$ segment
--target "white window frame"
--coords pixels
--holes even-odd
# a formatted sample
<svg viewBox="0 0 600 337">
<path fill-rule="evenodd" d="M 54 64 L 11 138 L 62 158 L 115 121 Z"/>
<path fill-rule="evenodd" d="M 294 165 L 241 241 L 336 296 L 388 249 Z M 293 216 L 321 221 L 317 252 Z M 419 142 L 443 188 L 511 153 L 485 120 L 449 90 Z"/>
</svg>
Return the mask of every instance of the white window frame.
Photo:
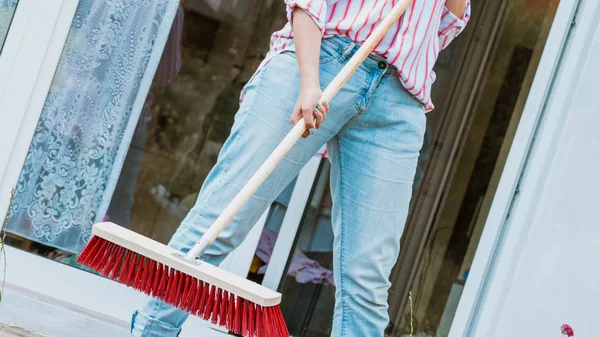
<svg viewBox="0 0 600 337">
<path fill-rule="evenodd" d="M 11 192 L 16 183 L 26 156 L 62 51 L 78 4 L 78 0 L 19 0 L 0 58 L 0 214 L 6 214 Z"/>
</svg>

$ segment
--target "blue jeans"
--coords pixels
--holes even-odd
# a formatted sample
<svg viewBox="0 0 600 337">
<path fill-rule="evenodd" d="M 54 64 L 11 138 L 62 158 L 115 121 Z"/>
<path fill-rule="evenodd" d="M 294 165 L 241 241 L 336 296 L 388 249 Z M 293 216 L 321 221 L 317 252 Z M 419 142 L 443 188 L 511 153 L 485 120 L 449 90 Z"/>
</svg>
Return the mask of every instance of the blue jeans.
<svg viewBox="0 0 600 337">
<path fill-rule="evenodd" d="M 300 140 L 205 254 L 205 260 L 217 265 L 240 243 L 266 209 L 325 142 L 331 163 L 331 184 L 333 202 L 332 221 L 334 236 L 334 275 L 336 286 L 335 312 L 331 337 L 362 337 L 381 336 L 388 323 L 387 302 L 390 272 L 398 257 L 400 240 L 407 215 L 419 153 L 422 145 L 426 122 L 423 105 L 403 88 L 394 68 L 378 56 L 369 56 L 330 103 L 330 113 L 315 134 Z M 294 52 L 288 51 L 275 57 L 257 72 L 247 85 L 244 99 L 235 118 L 231 133 L 220 152 L 217 162 L 205 181 L 197 201 L 168 244 L 183 252 L 188 251 L 217 217 L 292 127 L 289 119 L 298 95 L 300 84 L 299 70 Z M 152 298 L 132 316 L 132 334 L 139 337 L 176 337 L 188 314 Z M 355 44 L 344 38 L 337 37 L 323 40 L 320 59 L 320 86 L 324 89 L 358 48 Z"/>
</svg>

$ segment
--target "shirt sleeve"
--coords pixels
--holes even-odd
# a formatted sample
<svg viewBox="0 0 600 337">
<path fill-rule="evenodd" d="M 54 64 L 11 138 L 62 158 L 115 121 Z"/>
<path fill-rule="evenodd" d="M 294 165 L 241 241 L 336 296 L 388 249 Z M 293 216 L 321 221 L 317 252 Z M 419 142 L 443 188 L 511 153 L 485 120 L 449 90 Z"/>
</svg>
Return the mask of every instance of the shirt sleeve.
<svg viewBox="0 0 600 337">
<path fill-rule="evenodd" d="M 470 18 L 471 10 L 471 4 L 470 0 L 466 0 L 466 7 L 462 17 L 460 18 L 454 14 L 446 7 L 443 8 L 443 10 L 440 27 L 438 33 L 440 41 L 440 46 L 441 50 L 445 49 L 449 45 L 451 41 L 459 35 L 464 29 L 468 22 Z"/>
<path fill-rule="evenodd" d="M 325 30 L 325 18 L 327 10 L 327 0 L 285 0 L 287 7 L 287 18 L 289 22 L 293 24 L 292 15 L 293 10 L 297 7 L 305 11 L 312 19 L 321 31 L 322 36 Z"/>
</svg>

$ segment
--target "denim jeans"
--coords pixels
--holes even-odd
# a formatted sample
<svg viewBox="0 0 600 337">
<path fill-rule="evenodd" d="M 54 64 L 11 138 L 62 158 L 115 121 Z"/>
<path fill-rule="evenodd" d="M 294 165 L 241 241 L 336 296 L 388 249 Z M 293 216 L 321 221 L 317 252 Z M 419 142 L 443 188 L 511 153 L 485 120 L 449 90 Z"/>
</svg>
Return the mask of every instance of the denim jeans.
<svg viewBox="0 0 600 337">
<path fill-rule="evenodd" d="M 381 337 L 388 323 L 387 302 L 390 272 L 398 257 L 400 240 L 406 219 L 412 191 L 412 185 L 425 130 L 426 120 L 423 105 L 403 88 L 395 69 L 379 56 L 369 56 L 330 103 L 330 112 L 321 127 L 313 135 L 299 141 L 203 256 L 209 263 L 218 264 L 241 242 L 266 209 L 325 142 L 331 163 L 332 215 L 334 246 L 335 311 L 331 336 Z M 238 111 L 231 132 L 203 186 L 196 203 L 175 233 L 168 245 L 186 253 L 213 222 L 292 127 L 289 118 L 296 102 L 300 86 L 299 70 L 295 53 L 288 51 L 274 57 L 256 73 L 246 87 L 246 93 Z M 132 318 L 132 334 L 139 337 L 176 337 L 188 314 L 151 298 Z M 320 58 L 320 80 L 323 90 L 341 69 L 358 47 L 348 39 L 335 37 L 323 40 Z"/>
</svg>

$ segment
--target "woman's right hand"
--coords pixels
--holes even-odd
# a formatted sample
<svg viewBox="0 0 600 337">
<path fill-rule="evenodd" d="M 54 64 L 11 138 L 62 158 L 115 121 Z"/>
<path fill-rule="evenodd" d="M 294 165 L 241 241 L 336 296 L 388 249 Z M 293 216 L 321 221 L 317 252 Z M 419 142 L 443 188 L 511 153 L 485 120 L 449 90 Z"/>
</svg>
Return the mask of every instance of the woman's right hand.
<svg viewBox="0 0 600 337">
<path fill-rule="evenodd" d="M 294 125 L 303 118 L 307 129 L 302 138 L 308 137 L 310 133 L 309 130 L 311 129 L 315 130 L 319 128 L 323 122 L 329 110 L 329 104 L 325 101 L 320 101 L 321 95 L 322 93 L 317 82 L 312 84 L 302 85 L 298 98 L 290 119 Z"/>
</svg>

